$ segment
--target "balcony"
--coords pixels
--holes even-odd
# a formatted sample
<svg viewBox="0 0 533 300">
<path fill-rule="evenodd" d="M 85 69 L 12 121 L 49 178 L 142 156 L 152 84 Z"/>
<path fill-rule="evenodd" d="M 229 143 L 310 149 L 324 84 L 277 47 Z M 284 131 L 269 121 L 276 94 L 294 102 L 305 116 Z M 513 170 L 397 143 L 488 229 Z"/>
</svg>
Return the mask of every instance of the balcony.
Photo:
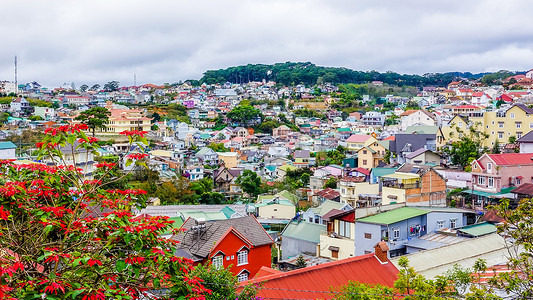
<svg viewBox="0 0 533 300">
<path fill-rule="evenodd" d="M 420 182 L 412 183 L 406 183 L 392 182 L 388 181 L 390 182 L 383 182 L 383 187 L 397 188 L 402 189 L 412 189 L 421 188 L 421 184 Z"/>
</svg>

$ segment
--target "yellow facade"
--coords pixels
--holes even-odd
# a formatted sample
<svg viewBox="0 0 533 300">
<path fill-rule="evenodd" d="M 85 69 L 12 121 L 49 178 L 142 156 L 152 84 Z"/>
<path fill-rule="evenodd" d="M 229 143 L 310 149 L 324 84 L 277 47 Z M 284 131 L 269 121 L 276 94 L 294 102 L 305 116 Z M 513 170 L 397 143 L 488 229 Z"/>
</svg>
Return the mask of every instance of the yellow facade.
<svg viewBox="0 0 533 300">
<path fill-rule="evenodd" d="M 223 162 L 226 168 L 233 168 L 237 166 L 238 162 L 238 154 L 235 152 L 217 152 L 218 156 L 219 156 L 219 160 Z"/>
<path fill-rule="evenodd" d="M 378 166 L 380 162 L 383 158 L 386 152 L 385 147 L 380 144 L 376 141 L 358 151 L 358 167 L 369 169 L 373 168 Z"/>
<path fill-rule="evenodd" d="M 529 114 L 519 106 L 514 106 L 503 113 L 498 113 L 493 111 L 487 112 L 472 113 L 469 117 L 467 121 L 457 116 L 452 119 L 450 123 L 451 126 L 442 128 L 445 138 L 449 141 L 455 141 L 459 139 L 461 135 L 456 130 L 455 126 L 463 131 L 468 132 L 470 126 L 475 126 L 476 130 L 483 132 L 489 136 L 484 141 L 483 146 L 492 147 L 497 140 L 501 144 L 507 144 L 511 136 L 519 138 L 533 129 L 533 114 Z"/>
</svg>

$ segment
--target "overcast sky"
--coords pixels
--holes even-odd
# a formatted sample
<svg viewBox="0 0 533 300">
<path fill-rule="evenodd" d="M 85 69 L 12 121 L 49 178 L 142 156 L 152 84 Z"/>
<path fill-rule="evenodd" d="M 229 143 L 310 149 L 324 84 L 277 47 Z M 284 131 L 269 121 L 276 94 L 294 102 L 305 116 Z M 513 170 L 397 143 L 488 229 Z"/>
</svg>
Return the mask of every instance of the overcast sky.
<svg viewBox="0 0 533 300">
<path fill-rule="evenodd" d="M 372 70 L 422 74 L 430 72 L 464 71 L 477 72 L 502 70 L 528 70 L 533 68 L 533 26 L 531 20 L 533 1 L 527 0 L 462 1 L 394 0 L 373 1 L 345 0 L 304 1 L 296 0 L 222 0 L 167 0 L 99 0 L 83 1 L 61 0 L 4 0 L 0 7 L 2 14 L 0 21 L 0 80 L 14 80 L 13 56 L 18 55 L 19 82 L 37 81 L 52 88 L 66 82 L 75 82 L 76 86 L 117 80 L 122 85 L 133 85 L 133 78 L 136 73 L 138 83 L 171 83 L 188 79 L 199 79 L 204 71 L 251 63 L 272 63 L 290 61 L 309 61 L 322 66 L 336 66 L 367 71 Z"/>
</svg>

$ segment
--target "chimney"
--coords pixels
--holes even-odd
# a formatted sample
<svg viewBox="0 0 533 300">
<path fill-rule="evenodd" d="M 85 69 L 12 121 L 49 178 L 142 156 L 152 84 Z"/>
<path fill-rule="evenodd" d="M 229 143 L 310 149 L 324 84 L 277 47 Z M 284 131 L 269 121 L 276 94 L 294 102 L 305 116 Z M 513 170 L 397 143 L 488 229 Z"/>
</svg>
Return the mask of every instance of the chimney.
<svg viewBox="0 0 533 300">
<path fill-rule="evenodd" d="M 381 263 L 387 263 L 388 261 L 388 254 L 389 248 L 386 242 L 384 241 L 379 241 L 374 247 L 375 251 L 375 255 Z"/>
</svg>

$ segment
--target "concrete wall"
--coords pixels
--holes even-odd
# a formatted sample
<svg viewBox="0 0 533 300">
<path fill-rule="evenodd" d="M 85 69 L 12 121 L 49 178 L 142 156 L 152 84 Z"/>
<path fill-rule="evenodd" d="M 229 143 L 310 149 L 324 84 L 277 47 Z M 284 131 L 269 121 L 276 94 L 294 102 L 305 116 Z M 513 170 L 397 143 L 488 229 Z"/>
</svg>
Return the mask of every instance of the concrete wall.
<svg viewBox="0 0 533 300">
<path fill-rule="evenodd" d="M 437 221 L 441 220 L 444 221 L 444 228 L 450 228 L 450 219 L 457 219 L 456 223 L 456 227 L 464 227 L 467 223 L 465 214 L 463 217 L 463 213 L 457 212 L 430 212 L 427 216 L 427 232 L 433 232 L 437 231 Z"/>
<path fill-rule="evenodd" d="M 262 206 L 258 208 L 259 217 L 266 218 L 286 219 L 290 219 L 294 217 L 296 213 L 296 208 L 293 206 L 284 205 L 278 204 L 269 204 L 271 205 Z"/>
<path fill-rule="evenodd" d="M 312 242 L 302 240 L 291 237 L 284 236 L 281 243 L 282 255 L 282 259 L 286 259 L 294 257 L 304 252 L 309 254 L 316 255 L 317 244 Z"/>
<path fill-rule="evenodd" d="M 367 251 L 366 253 L 370 253 L 374 252 L 374 245 L 381 241 L 382 233 L 381 225 L 376 224 L 362 223 L 356 223 L 355 246 L 355 256 L 363 255 Z M 365 238 L 365 233 L 371 233 L 371 239 Z"/>
<path fill-rule="evenodd" d="M 328 248 L 331 246 L 339 247 L 338 259 L 342 259 L 347 258 L 354 256 L 355 249 L 354 244 L 354 240 L 345 238 L 335 238 L 325 235 L 321 235 L 320 238 L 319 256 L 334 259 L 331 252 Z"/>
</svg>

